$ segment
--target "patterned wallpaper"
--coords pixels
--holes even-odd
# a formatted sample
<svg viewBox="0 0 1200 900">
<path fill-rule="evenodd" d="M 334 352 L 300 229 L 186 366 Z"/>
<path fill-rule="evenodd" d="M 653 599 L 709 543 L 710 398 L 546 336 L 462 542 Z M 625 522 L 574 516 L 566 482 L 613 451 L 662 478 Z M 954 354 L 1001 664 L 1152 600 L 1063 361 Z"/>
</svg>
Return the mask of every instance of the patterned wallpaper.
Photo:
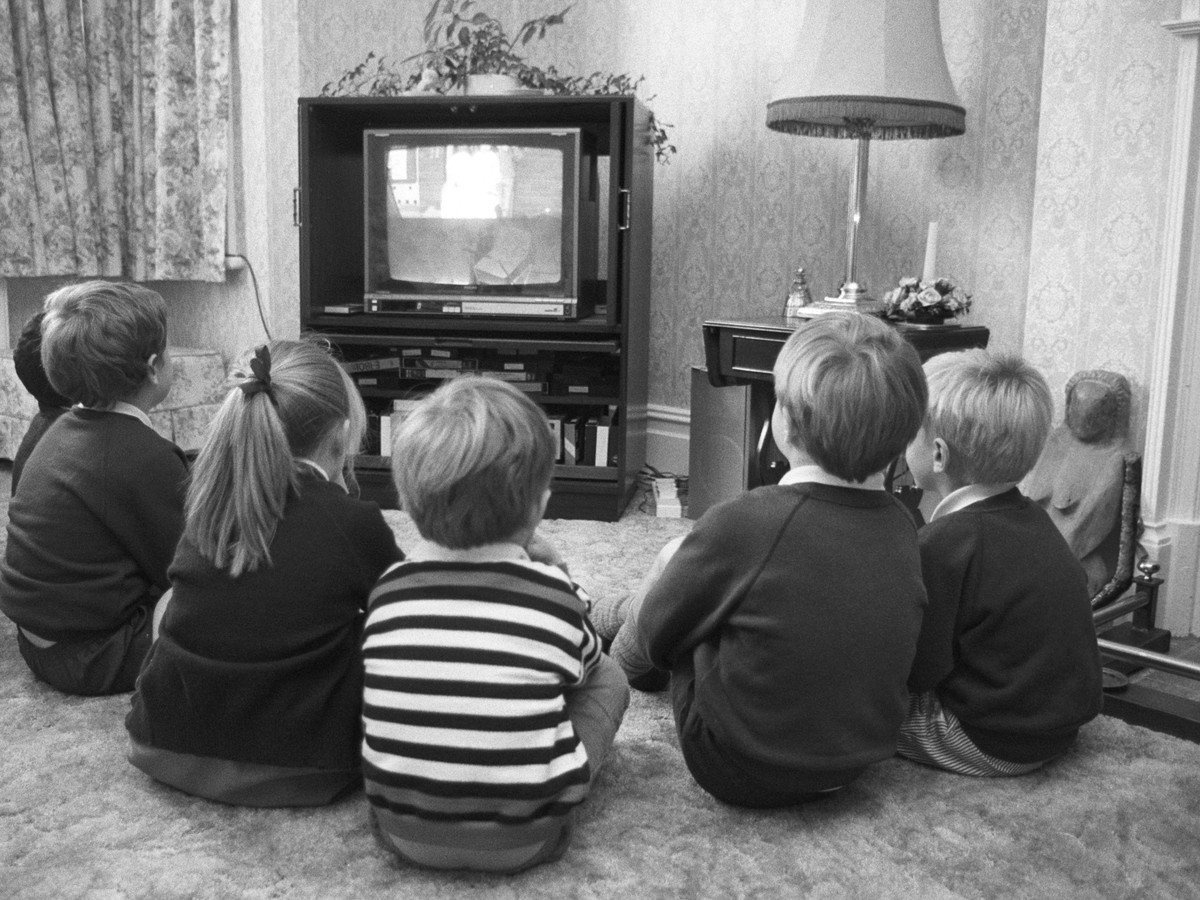
<svg viewBox="0 0 1200 900">
<path fill-rule="evenodd" d="M 1159 24 L 1181 15 L 1179 0 L 940 0 L 943 37 L 950 70 L 967 113 L 967 134 L 945 140 L 876 142 L 872 144 L 867 215 L 862 232 L 865 282 L 878 297 L 902 275 L 919 273 L 928 221 L 940 222 L 938 271 L 962 283 L 977 299 L 970 321 L 990 327 L 993 347 L 1023 351 L 1048 374 L 1058 396 L 1070 373 L 1099 366 L 1126 373 L 1135 387 L 1135 433 L 1141 435 L 1157 302 L 1163 196 L 1178 44 Z M 532 59 L 572 72 L 621 71 L 646 75 L 642 94 L 671 129 L 679 152 L 669 165 L 656 167 L 651 376 L 651 403 L 685 409 L 689 404 L 689 367 L 703 361 L 699 324 L 706 318 L 778 312 L 794 267 L 805 265 L 815 294 L 834 293 L 844 269 L 846 215 L 853 142 L 782 135 L 765 128 L 765 109 L 794 52 L 804 5 L 794 0 L 578 0 L 562 26 L 528 49 Z M 311 95 L 373 50 L 397 60 L 417 50 L 429 0 L 269 0 L 262 59 L 298 53 L 296 95 Z M 232 352 L 261 337 L 245 273 L 222 285 L 164 284 L 177 342 Z M 295 319 L 294 256 L 286 187 L 274 184 L 243 227 L 261 229 L 260 213 L 286 224 L 267 284 L 274 320 L 286 332 Z M 10 325 L 13 335 L 52 285 L 39 279 L 8 281 Z M 512 24 L 566 5 L 566 0 L 481 0 L 482 5 Z M 286 152 L 294 169 L 296 148 L 285 123 L 295 117 L 285 78 L 273 77 L 277 102 L 269 102 L 286 147 L 267 147 L 268 156 Z M 247 57 L 237 63 L 248 70 L 264 62 Z M 245 147 L 248 160 L 264 148 Z"/>
<path fill-rule="evenodd" d="M 763 315 L 780 311 L 793 270 L 804 264 L 815 294 L 835 293 L 845 269 L 845 233 L 854 142 L 782 135 L 765 128 L 765 108 L 795 52 L 803 6 L 791 0 L 762 0 L 733 4 L 720 0 L 583 0 L 530 56 L 569 71 L 625 71 L 646 76 L 643 94 L 671 129 L 679 154 L 656 171 L 652 326 L 651 403 L 687 408 L 690 366 L 703 362 L 699 323 L 715 315 Z M 878 297 L 904 275 L 920 273 L 928 221 L 939 221 L 939 272 L 960 282 L 977 297 L 973 321 L 991 327 L 995 346 L 1017 349 L 1022 343 L 1046 0 L 943 0 L 943 36 L 952 75 L 968 113 L 968 134 L 947 140 L 873 142 L 866 218 L 861 234 L 866 283 Z M 418 49 L 426 0 L 360 0 L 342 5 L 300 0 L 302 92 L 314 92 L 372 50 L 398 59 Z M 493 0 L 486 6 L 510 24 L 566 5 L 538 0 Z"/>
<path fill-rule="evenodd" d="M 1133 433 L 1140 436 L 1145 426 L 1146 382 L 1150 372 L 1155 319 L 1159 307 L 1157 275 L 1164 244 L 1162 228 L 1178 41 L 1158 24 L 1179 16 L 1179 0 L 1076 0 L 1050 3 L 1046 25 L 1046 57 L 1041 100 L 1044 111 L 1040 129 L 1036 189 L 1032 211 L 1032 245 L 1024 351 L 1048 375 L 1059 401 L 1068 376 L 1081 369 L 1104 368 L 1128 375 L 1134 387 Z"/>
<path fill-rule="evenodd" d="M 784 74 L 801 22 L 795 3 L 747 4 L 753 17 L 740 25 L 723 21 L 720 3 L 702 4 L 707 29 L 686 28 L 678 32 L 684 65 L 663 61 L 661 95 L 683 103 L 676 120 L 693 124 L 680 134 L 680 156 L 656 182 L 654 325 L 653 401 L 686 407 L 687 366 L 700 360 L 699 321 L 714 314 L 762 315 L 778 311 L 794 266 L 805 265 L 816 294 L 835 294 L 845 268 L 845 235 L 853 142 L 778 135 L 763 126 L 766 105 Z M 996 346 L 1019 347 L 1029 242 L 1028 207 L 1032 201 L 1044 0 L 995 4 L 950 0 L 942 5 L 944 40 L 951 72 L 968 113 L 968 134 L 946 140 L 874 142 L 871 146 L 866 221 L 860 234 L 867 286 L 879 297 L 902 276 L 921 272 L 928 222 L 939 221 L 939 273 L 952 277 L 977 297 L 973 320 L 991 327 Z"/>
</svg>

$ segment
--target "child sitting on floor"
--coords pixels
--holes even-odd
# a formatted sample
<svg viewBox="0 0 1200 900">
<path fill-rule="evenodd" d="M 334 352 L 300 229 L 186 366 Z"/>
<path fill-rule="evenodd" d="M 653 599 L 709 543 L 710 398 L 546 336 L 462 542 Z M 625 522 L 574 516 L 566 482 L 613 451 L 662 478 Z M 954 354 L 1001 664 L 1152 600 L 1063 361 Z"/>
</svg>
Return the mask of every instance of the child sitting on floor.
<svg viewBox="0 0 1200 900">
<path fill-rule="evenodd" d="M 351 380 L 324 348 L 312 342 L 278 341 L 257 350 L 249 377 L 230 391 L 194 464 L 184 534 L 170 570 L 173 590 L 163 612 L 159 634 L 143 668 L 126 722 L 131 737 L 130 762 L 156 779 L 203 798 L 250 806 L 321 805 L 361 783 L 359 756 L 362 675 L 359 645 L 367 595 L 381 573 L 402 556 L 378 506 L 348 497 L 341 478 L 347 456 L 359 447 L 367 421 L 362 401 Z"/>
<path fill-rule="evenodd" d="M 972 350 L 935 356 L 925 364 L 930 394 L 928 417 L 907 452 L 907 462 L 918 487 L 942 496 L 919 536 L 923 573 L 929 601 L 909 682 L 912 694 L 898 749 L 907 758 L 962 774 L 985 776 L 1017 775 L 1034 770 L 1069 748 L 1080 726 L 1098 715 L 1101 703 L 1101 671 L 1085 572 L 1046 513 L 1015 487 L 1037 461 L 1051 426 L 1052 396 L 1043 376 L 1019 358 Z"/>
<path fill-rule="evenodd" d="M 69 409 L 71 402 L 54 389 L 46 375 L 41 358 L 41 327 L 45 312 L 39 311 L 27 321 L 21 332 L 13 352 L 15 372 L 23 385 L 38 403 L 38 412 L 31 421 L 13 459 L 11 473 L 11 491 L 15 494 L 23 468 L 32 451 L 55 420 Z"/>
<path fill-rule="evenodd" d="M 918 354 L 890 326 L 864 315 L 830 313 L 800 327 L 783 346 L 775 365 L 774 439 L 792 467 L 778 485 L 759 488 L 706 511 L 686 537 L 665 547 L 642 591 L 630 603 L 611 650 L 635 686 L 664 687 L 668 671 L 681 750 L 694 780 L 720 801 L 748 807 L 784 807 L 845 786 L 872 763 L 892 756 L 906 701 L 905 684 L 925 603 L 914 522 L 899 501 L 883 488 L 883 470 L 915 436 L 925 411 L 926 389 Z"/>
<path fill-rule="evenodd" d="M 150 644 L 153 608 L 168 586 L 167 569 L 182 529 L 184 484 L 187 472 L 183 451 L 154 431 L 147 413 L 168 396 L 174 372 L 167 348 L 166 306 L 160 294 L 138 285 L 92 281 L 61 288 L 47 297 L 42 332 L 42 361 L 54 390 L 80 404 L 55 421 L 51 438 L 37 444 L 26 463 L 10 507 L 7 548 L 0 570 L 0 609 L 18 625 L 17 646 L 35 676 L 61 691 L 87 695 L 129 692 Z"/>
<path fill-rule="evenodd" d="M 364 638 L 365 675 L 363 765 L 367 793 L 384 845 L 408 861 L 435 868 L 515 871 L 560 857 L 569 843 L 575 807 L 587 797 L 628 705 L 628 687 L 620 670 L 601 650 L 583 603 L 546 541 L 530 542 L 549 500 L 555 452 L 546 416 L 531 400 L 507 383 L 473 375 L 452 380 L 425 399 L 397 429 L 392 470 L 401 500 L 423 539 L 404 561 L 384 575 L 372 594 Z"/>
</svg>

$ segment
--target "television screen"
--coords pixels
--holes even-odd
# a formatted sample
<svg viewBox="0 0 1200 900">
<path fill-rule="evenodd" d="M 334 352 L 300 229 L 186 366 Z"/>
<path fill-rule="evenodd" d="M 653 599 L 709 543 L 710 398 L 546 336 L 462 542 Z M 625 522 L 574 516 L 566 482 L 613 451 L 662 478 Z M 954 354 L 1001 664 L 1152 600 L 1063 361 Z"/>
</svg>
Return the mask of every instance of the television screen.
<svg viewBox="0 0 1200 900">
<path fill-rule="evenodd" d="M 579 130 L 417 130 L 368 130 L 365 135 L 366 297 L 405 300 L 469 298 L 573 298 L 578 294 L 577 265 L 580 141 Z"/>
</svg>

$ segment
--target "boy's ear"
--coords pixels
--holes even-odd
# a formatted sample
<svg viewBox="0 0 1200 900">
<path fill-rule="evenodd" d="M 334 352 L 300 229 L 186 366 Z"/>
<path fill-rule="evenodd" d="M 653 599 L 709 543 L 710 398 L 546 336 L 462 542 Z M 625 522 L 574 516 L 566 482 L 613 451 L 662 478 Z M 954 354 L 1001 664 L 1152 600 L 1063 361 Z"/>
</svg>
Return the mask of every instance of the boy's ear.
<svg viewBox="0 0 1200 900">
<path fill-rule="evenodd" d="M 154 384 L 158 384 L 158 380 L 163 364 L 163 359 L 161 355 L 156 353 L 151 355 L 147 361 L 147 380 Z"/>
<path fill-rule="evenodd" d="M 948 445 L 942 438 L 938 437 L 933 439 L 933 453 L 932 468 L 935 473 L 944 473 L 947 468 L 950 456 L 950 451 Z"/>
<path fill-rule="evenodd" d="M 530 511 L 530 517 L 528 526 L 535 530 L 544 518 L 551 495 L 551 490 L 548 486 L 539 499 L 535 501 Z"/>
</svg>

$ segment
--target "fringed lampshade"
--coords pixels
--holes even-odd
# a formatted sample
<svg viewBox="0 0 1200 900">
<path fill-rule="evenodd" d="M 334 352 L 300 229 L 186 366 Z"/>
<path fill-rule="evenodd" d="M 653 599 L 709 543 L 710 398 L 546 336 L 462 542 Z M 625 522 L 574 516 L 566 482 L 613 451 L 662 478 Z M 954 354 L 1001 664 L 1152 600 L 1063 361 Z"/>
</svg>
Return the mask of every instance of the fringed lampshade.
<svg viewBox="0 0 1200 900">
<path fill-rule="evenodd" d="M 857 280 L 857 231 L 865 211 L 869 139 L 926 139 L 959 135 L 965 132 L 965 115 L 949 75 L 941 39 L 937 0 L 807 0 L 793 69 L 777 97 L 767 104 L 767 126 L 775 130 L 805 136 L 857 139 L 858 145 L 848 232 L 847 275 L 839 296 L 815 304 L 814 312 L 842 308 L 876 311 L 879 305 L 867 296 L 865 286 Z"/>
</svg>

